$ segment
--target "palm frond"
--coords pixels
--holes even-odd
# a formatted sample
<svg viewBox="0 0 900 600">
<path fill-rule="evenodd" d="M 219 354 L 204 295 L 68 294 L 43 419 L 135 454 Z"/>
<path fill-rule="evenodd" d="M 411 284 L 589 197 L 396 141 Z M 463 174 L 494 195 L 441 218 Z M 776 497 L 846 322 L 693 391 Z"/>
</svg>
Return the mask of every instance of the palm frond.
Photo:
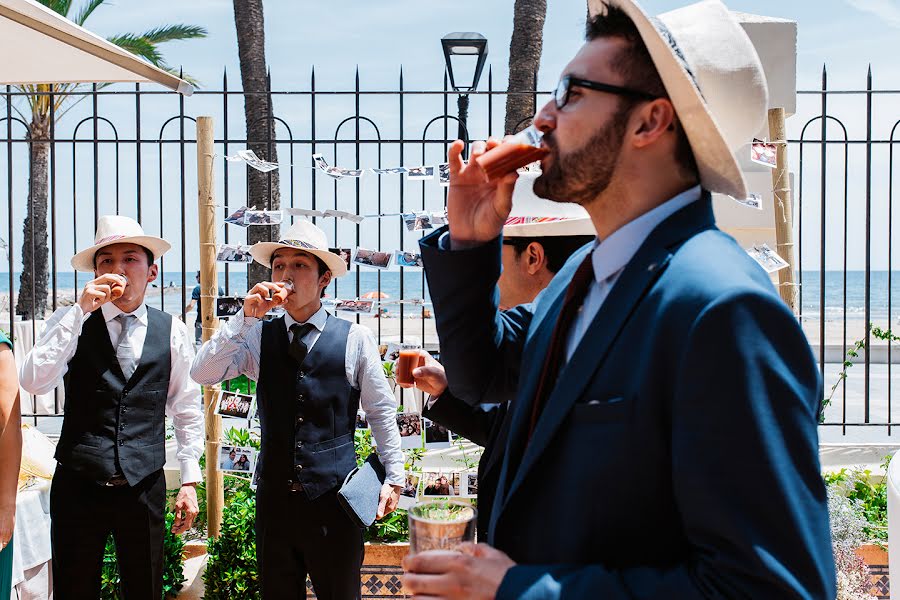
<svg viewBox="0 0 900 600">
<path fill-rule="evenodd" d="M 129 52 L 143 58 L 155 66 L 162 68 L 164 62 L 161 54 L 157 49 L 155 45 L 142 36 L 138 36 L 134 34 L 121 34 L 107 39 L 112 43 Z"/>
<path fill-rule="evenodd" d="M 63 16 L 68 16 L 69 11 L 71 10 L 72 0 L 37 0 L 43 5 L 57 13 Z"/>
<path fill-rule="evenodd" d="M 93 11 L 105 2 L 105 0 L 88 0 L 72 20 L 79 26 L 83 26 L 88 17 L 89 18 Z"/>
<path fill-rule="evenodd" d="M 157 27 L 144 33 L 141 37 L 154 44 L 159 44 L 171 41 L 177 41 L 191 39 L 206 38 L 208 31 L 203 27 L 193 25 L 177 24 Z"/>
</svg>

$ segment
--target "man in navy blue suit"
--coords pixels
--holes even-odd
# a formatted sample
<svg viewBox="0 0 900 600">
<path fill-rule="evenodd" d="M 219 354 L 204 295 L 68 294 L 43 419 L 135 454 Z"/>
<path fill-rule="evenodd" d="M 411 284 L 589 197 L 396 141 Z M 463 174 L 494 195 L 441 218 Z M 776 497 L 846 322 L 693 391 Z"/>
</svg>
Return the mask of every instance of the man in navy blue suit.
<svg viewBox="0 0 900 600">
<path fill-rule="evenodd" d="M 424 598 L 826 599 L 836 594 L 825 490 L 819 471 L 817 421 L 822 389 L 810 348 L 793 314 L 779 299 L 768 277 L 731 238 L 715 227 L 710 192 L 747 197 L 747 188 L 732 151 L 748 143 L 763 125 L 767 107 L 766 80 L 753 46 L 733 16 L 718 0 L 708 0 L 651 19 L 631 0 L 591 0 L 586 44 L 567 66 L 553 99 L 534 118 L 549 151 L 534 189 L 539 196 L 581 203 L 593 220 L 599 238 L 572 256 L 537 303 L 498 312 L 496 286 L 500 268 L 501 228 L 508 212 L 516 173 L 488 182 L 477 160 L 499 142 L 475 145 L 468 166 L 461 161 L 462 142 L 451 145 L 447 227 L 422 240 L 421 249 L 434 305 L 444 364 L 453 393 L 472 405 L 512 395 L 502 466 L 485 544 L 464 545 L 461 552 L 425 552 L 406 559 L 405 592 Z"/>
</svg>

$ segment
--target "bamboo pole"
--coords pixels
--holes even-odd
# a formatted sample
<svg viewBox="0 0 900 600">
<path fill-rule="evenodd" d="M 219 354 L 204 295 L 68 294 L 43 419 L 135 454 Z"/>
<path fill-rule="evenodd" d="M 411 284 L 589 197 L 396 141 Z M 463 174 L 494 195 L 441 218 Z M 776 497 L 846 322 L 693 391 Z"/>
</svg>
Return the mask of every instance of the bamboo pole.
<svg viewBox="0 0 900 600">
<path fill-rule="evenodd" d="M 198 317 L 202 319 L 202 340 L 206 342 L 218 327 L 218 320 L 215 316 L 215 302 L 218 288 L 216 264 L 216 214 L 214 176 L 214 142 L 213 119 L 209 117 L 197 117 L 197 127 L 198 220 L 200 248 L 200 281 L 202 312 Z M 222 472 L 216 469 L 222 432 L 221 417 L 215 414 L 215 401 L 220 385 L 204 387 L 204 406 L 206 430 L 206 478 L 208 534 L 217 538 L 220 532 L 224 502 L 224 490 Z"/>
<path fill-rule="evenodd" d="M 780 296 L 794 313 L 798 314 L 796 287 L 794 283 L 795 255 L 793 232 L 792 199 L 791 195 L 785 125 L 785 113 L 783 108 L 775 108 L 768 111 L 769 136 L 776 146 L 776 167 L 772 173 L 776 238 L 776 252 L 791 266 L 778 271 Z"/>
</svg>

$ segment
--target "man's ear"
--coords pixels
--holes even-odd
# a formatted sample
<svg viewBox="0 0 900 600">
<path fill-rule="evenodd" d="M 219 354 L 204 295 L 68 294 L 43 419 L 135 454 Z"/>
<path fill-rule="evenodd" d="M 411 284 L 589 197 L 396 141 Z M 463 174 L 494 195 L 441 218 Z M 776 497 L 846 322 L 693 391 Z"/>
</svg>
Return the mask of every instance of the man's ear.
<svg viewBox="0 0 900 600">
<path fill-rule="evenodd" d="M 672 104 L 668 99 L 660 98 L 643 105 L 631 113 L 636 121 L 633 128 L 632 141 L 633 145 L 638 148 L 643 148 L 652 144 L 668 132 L 675 130 L 676 113 Z"/>
<path fill-rule="evenodd" d="M 327 270 L 320 278 L 319 282 L 320 290 L 325 288 L 331 283 L 333 276 L 331 270 Z"/>
<path fill-rule="evenodd" d="M 148 273 L 148 283 L 156 280 L 158 276 L 158 265 L 154 263 L 149 266 Z"/>
<path fill-rule="evenodd" d="M 543 246 L 537 242 L 531 242 L 526 248 L 524 253 L 526 261 L 526 267 L 529 274 L 533 275 L 539 271 L 546 263 L 546 255 Z"/>
</svg>

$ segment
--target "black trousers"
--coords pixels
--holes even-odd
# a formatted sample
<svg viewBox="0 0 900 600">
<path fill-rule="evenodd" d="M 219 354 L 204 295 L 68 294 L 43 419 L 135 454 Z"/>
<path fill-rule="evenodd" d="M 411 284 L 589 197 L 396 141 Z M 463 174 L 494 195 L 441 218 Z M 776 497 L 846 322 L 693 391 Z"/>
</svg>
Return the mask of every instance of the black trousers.
<svg viewBox="0 0 900 600">
<path fill-rule="evenodd" d="M 160 600 L 162 596 L 165 480 L 162 470 L 150 475 L 135 486 L 107 487 L 86 478 L 81 474 L 59 465 L 53 479 L 50 497 L 52 564 L 55 600 L 85 600 L 99 597 L 103 556 L 107 537 L 112 533 L 116 544 L 117 558 L 125 600 Z"/>
<path fill-rule="evenodd" d="M 364 553 L 363 529 L 353 523 L 337 502 L 336 489 L 314 500 L 309 500 L 303 491 L 289 491 L 286 483 L 277 483 L 260 480 L 257 489 L 256 536 L 258 566 L 263 600 L 306 599 L 306 579 L 308 574 L 318 600 L 351 600 L 360 598 L 360 574 Z"/>
</svg>

